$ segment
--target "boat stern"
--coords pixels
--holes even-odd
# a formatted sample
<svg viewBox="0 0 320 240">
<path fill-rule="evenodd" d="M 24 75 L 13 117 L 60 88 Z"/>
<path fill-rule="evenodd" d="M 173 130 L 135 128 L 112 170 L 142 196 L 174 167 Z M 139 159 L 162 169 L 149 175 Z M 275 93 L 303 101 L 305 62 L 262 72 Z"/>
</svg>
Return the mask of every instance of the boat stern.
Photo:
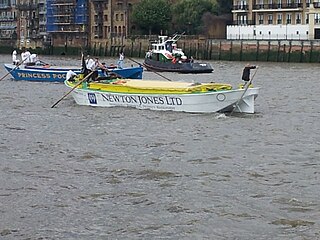
<svg viewBox="0 0 320 240">
<path fill-rule="evenodd" d="M 243 97 L 234 104 L 234 112 L 245 113 L 251 113 L 249 114 L 255 113 L 255 100 L 257 97 L 259 92 L 259 88 L 248 88 L 248 89 Z"/>
</svg>

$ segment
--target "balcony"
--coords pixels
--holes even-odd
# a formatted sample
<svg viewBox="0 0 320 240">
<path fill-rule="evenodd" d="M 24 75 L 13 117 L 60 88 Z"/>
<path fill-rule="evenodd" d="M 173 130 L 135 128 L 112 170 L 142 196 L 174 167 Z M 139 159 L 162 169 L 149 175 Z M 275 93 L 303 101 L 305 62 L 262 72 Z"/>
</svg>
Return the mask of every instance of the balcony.
<svg viewBox="0 0 320 240">
<path fill-rule="evenodd" d="M 286 3 L 282 4 L 257 4 L 253 5 L 253 11 L 257 12 L 258 11 L 268 11 L 281 10 L 279 11 L 288 10 L 302 10 L 303 8 L 303 4 L 301 3 L 289 3 L 285 4 Z"/>
<path fill-rule="evenodd" d="M 0 9 L 9 9 L 12 7 L 8 4 L 0 4 Z"/>
<path fill-rule="evenodd" d="M 235 11 L 248 11 L 249 9 L 249 5 L 234 5 L 232 10 Z"/>
<path fill-rule="evenodd" d="M 20 4 L 16 6 L 17 9 L 21 11 L 36 10 L 37 8 L 37 4 L 33 4 L 29 3 L 30 4 Z"/>
<path fill-rule="evenodd" d="M 74 5 L 74 1 L 72 0 L 52 0 L 51 3 L 52 5 L 59 4 L 66 5 L 64 4 L 69 4 L 70 6 L 70 4 Z"/>
<path fill-rule="evenodd" d="M 314 9 L 315 8 L 320 8 L 320 2 L 313 2 Z"/>
<path fill-rule="evenodd" d="M 234 21 L 229 25 L 255 25 L 255 21 L 251 20 L 242 21 L 238 20 L 240 21 Z"/>
<path fill-rule="evenodd" d="M 14 17 L 12 17 L 0 16 L 0 22 L 10 22 L 18 20 Z"/>
</svg>

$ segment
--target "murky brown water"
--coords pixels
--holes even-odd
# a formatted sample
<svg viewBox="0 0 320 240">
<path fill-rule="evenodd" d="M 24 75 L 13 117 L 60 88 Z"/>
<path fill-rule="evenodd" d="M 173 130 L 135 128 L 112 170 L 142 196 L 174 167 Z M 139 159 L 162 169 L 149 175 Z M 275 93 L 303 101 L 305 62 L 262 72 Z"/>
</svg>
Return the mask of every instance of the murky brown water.
<svg viewBox="0 0 320 240">
<path fill-rule="evenodd" d="M 69 90 L 63 84 L 19 82 L 7 78 L 1 82 L 0 102 L 0 239 L 214 239 L 320 239 L 320 202 L 319 181 L 320 177 L 319 78 L 319 64 L 258 63 L 260 67 L 254 79 L 254 84 L 262 89 L 256 105 L 257 114 L 252 115 L 192 114 L 118 108 L 94 108 L 76 105 L 70 95 L 54 108 L 49 108 Z M 216 72 L 200 75 L 162 74 L 171 79 L 184 80 L 228 82 L 235 86 L 239 84 L 243 62 L 212 62 Z M 80 60 L 75 58 L 43 57 L 42 60 L 58 64 L 78 64 Z M 145 72 L 144 78 L 162 79 L 151 72 Z M 12 58 L 8 55 L 1 55 L 1 66 Z M 0 67 L 1 78 L 7 71 Z M 126 65 L 133 64 L 127 58 Z M 117 59 L 110 59 L 111 64 Z"/>
</svg>

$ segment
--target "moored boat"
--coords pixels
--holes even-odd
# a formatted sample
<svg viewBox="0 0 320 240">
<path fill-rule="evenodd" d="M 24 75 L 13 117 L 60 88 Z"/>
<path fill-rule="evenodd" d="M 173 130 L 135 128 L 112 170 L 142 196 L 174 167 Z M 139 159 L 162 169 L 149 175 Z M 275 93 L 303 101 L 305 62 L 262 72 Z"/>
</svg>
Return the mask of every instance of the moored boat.
<svg viewBox="0 0 320 240">
<path fill-rule="evenodd" d="M 111 107 L 115 106 L 132 107 L 140 109 L 144 109 L 168 111 L 169 110 L 174 111 L 196 113 L 229 112 L 255 113 L 254 104 L 259 92 L 259 88 L 233 89 L 230 84 L 216 83 L 199 83 L 177 82 L 146 80 L 122 79 L 114 79 L 97 82 L 65 81 L 65 85 L 71 89 L 71 93 L 77 104 L 82 105 L 101 107 Z"/>
<path fill-rule="evenodd" d="M 210 63 L 202 62 L 195 62 L 192 57 L 188 58 L 184 53 L 182 49 L 178 48 L 176 43 L 179 39 L 180 35 L 176 34 L 171 38 L 164 36 L 159 36 L 159 41 L 152 43 L 152 49 L 146 53 L 144 64 L 147 70 L 153 71 L 166 72 L 191 73 L 210 73 L 214 71 Z"/>
<path fill-rule="evenodd" d="M 37 81 L 48 82 L 62 82 L 66 79 L 66 75 L 69 70 L 71 70 L 78 74 L 81 72 L 81 68 L 74 66 L 60 66 L 38 65 L 34 65 L 30 66 L 21 64 L 22 65 L 17 66 L 13 64 L 4 64 L 5 68 L 11 75 L 15 80 Z M 143 67 L 141 66 L 134 67 L 129 67 L 121 69 L 117 68 L 108 68 L 108 71 L 112 72 L 124 78 L 138 79 L 142 79 Z M 102 76 L 104 75 L 103 71 L 98 70 L 99 75 Z"/>
</svg>

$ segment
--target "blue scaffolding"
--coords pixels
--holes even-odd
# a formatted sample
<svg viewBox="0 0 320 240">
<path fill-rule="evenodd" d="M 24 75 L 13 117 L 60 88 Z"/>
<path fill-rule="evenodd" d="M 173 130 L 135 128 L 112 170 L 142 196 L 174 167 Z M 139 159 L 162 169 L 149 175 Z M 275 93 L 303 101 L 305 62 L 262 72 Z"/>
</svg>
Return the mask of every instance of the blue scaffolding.
<svg viewBox="0 0 320 240">
<path fill-rule="evenodd" d="M 48 32 L 76 32 L 78 33 L 85 32 L 85 29 L 88 23 L 88 0 L 47 0 L 47 23 L 46 27 Z"/>
</svg>

